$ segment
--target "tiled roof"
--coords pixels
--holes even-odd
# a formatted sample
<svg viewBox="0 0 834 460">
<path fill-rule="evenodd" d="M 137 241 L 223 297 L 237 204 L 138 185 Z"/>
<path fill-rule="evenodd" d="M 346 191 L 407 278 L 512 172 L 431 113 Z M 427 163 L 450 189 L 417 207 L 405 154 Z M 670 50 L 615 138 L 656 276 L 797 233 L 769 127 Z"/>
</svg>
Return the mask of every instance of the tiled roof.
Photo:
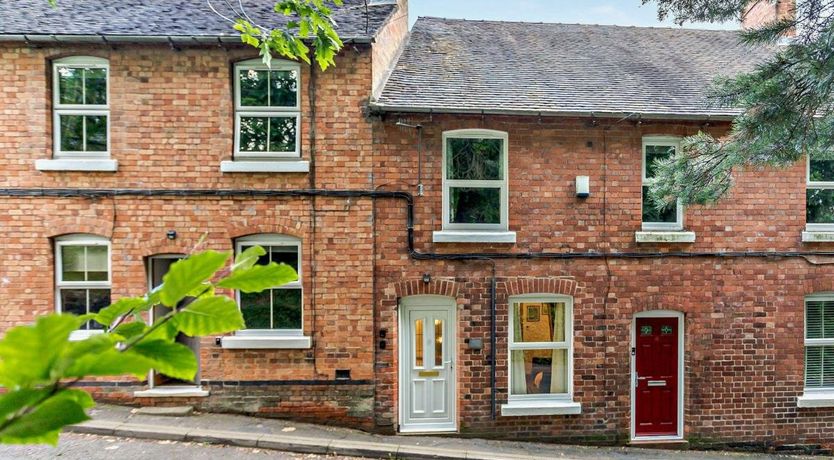
<svg viewBox="0 0 834 460">
<path fill-rule="evenodd" d="M 51 8 L 46 0 L 0 0 L 0 42 L 5 36 L 20 35 L 31 36 L 35 39 L 44 35 L 132 36 L 147 37 L 161 36 L 211 38 L 238 38 L 237 32 L 232 29 L 231 24 L 213 12 L 206 0 L 58 0 L 58 8 Z M 373 38 L 396 6 L 388 2 L 369 3 L 367 9 L 365 0 L 344 0 L 344 6 L 335 8 L 333 16 L 338 26 L 337 30 L 344 39 Z M 272 27 L 283 25 L 288 21 L 286 17 L 273 11 L 275 0 L 242 0 L 245 11 L 256 23 Z M 232 17 L 231 6 L 239 10 L 239 0 L 210 0 L 219 13 Z"/>
<path fill-rule="evenodd" d="M 437 18 L 420 18 L 415 25 L 403 54 L 374 106 L 379 110 L 405 111 L 570 114 L 618 114 L 639 113 L 646 116 L 719 117 L 737 114 L 736 109 L 716 106 L 708 98 L 709 84 L 718 76 L 731 76 L 750 69 L 771 54 L 773 50 L 741 44 L 736 31 L 724 31 L 587 25 L 454 20 Z"/>
</svg>

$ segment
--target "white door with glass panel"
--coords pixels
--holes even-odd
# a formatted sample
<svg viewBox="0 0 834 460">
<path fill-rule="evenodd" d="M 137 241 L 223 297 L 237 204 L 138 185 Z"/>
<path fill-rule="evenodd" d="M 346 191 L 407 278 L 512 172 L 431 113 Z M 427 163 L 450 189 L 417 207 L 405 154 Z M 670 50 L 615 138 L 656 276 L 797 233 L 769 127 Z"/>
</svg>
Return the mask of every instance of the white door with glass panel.
<svg viewBox="0 0 834 460">
<path fill-rule="evenodd" d="M 454 343 L 455 321 L 455 304 L 453 299 L 440 297 L 423 296 L 403 300 L 401 307 L 400 363 L 401 375 L 400 394 L 401 432 L 456 431 L 454 410 L 455 400 Z"/>
</svg>

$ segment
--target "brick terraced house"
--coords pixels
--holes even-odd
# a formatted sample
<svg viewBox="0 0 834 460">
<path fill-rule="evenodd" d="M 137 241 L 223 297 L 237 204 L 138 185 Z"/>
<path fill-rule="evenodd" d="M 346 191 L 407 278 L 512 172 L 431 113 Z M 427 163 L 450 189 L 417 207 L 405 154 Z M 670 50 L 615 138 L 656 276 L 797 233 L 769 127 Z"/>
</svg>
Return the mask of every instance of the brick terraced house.
<svg viewBox="0 0 834 460">
<path fill-rule="evenodd" d="M 203 1 L 65 0 L 53 11 L 41 0 L 0 0 L 0 161 L 4 174 L 0 179 L 0 292 L 7 301 L 0 320 L 6 329 L 51 311 L 86 312 L 159 284 L 167 268 L 206 234 L 205 247 L 236 251 L 261 243 L 271 259 L 298 267 L 300 281 L 258 295 L 236 295 L 248 329 L 224 337 L 180 338 L 199 354 L 198 379 L 184 383 L 154 372 L 145 382 L 115 378 L 83 382 L 99 399 L 137 404 L 194 404 L 206 410 L 241 412 L 355 426 L 378 432 L 433 433 L 595 443 L 787 444 L 834 445 L 834 209 L 834 167 L 812 159 L 785 169 L 739 170 L 731 196 L 712 206 L 656 210 L 646 195 L 655 159 L 677 154 L 682 137 L 704 130 L 722 136 L 738 111 L 709 104 L 707 87 L 714 78 L 749 70 L 774 50 L 742 46 L 735 32 L 420 18 L 409 33 L 406 2 L 349 0 L 334 14 L 347 45 L 331 71 L 283 61 L 266 68 Z M 790 1 L 753 8 L 751 23 L 790 13 Z M 242 2 L 258 22 L 275 23 L 267 1 Z M 89 325 L 77 337 L 96 333 Z"/>
</svg>

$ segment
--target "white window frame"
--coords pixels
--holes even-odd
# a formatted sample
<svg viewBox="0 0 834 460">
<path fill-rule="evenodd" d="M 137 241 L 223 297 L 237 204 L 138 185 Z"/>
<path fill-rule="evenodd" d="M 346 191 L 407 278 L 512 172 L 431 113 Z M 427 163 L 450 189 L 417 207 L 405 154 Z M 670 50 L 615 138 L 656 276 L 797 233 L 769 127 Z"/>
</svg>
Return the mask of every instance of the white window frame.
<svg viewBox="0 0 834 460">
<path fill-rule="evenodd" d="M 680 148 L 681 138 L 673 136 L 644 136 L 642 139 L 642 152 L 641 156 L 642 160 L 641 179 L 641 206 L 640 210 L 642 230 L 647 231 L 678 231 L 683 230 L 683 222 L 684 212 L 681 200 L 677 201 L 676 212 L 677 210 L 676 222 L 643 222 L 642 217 L 643 207 L 642 188 L 652 184 L 652 179 L 646 177 L 647 168 L 646 151 L 647 146 L 675 147 L 675 155 L 680 154 Z"/>
<path fill-rule="evenodd" d="M 442 139 L 443 146 L 442 151 L 442 230 L 508 231 L 508 192 L 509 177 L 508 164 L 508 133 L 503 131 L 480 129 L 464 129 L 443 132 Z M 476 139 L 501 139 L 503 147 L 502 156 L 503 180 L 452 180 L 447 178 L 447 154 L 448 142 L 449 138 Z M 500 222 L 496 224 L 463 224 L 450 222 L 450 189 L 453 187 L 494 188 L 500 188 Z"/>
<path fill-rule="evenodd" d="M 811 181 L 810 170 L 811 156 L 809 153 L 806 160 L 806 201 L 807 199 L 807 189 L 834 189 L 834 182 L 830 181 Z M 805 212 L 806 220 L 806 230 L 810 232 L 830 232 L 834 231 L 834 223 L 807 223 L 807 200 Z"/>
<path fill-rule="evenodd" d="M 111 290 L 111 300 L 112 298 L 112 256 L 111 243 L 107 238 L 95 235 L 85 234 L 73 234 L 59 237 L 55 239 L 54 250 L 54 254 L 55 264 L 54 268 L 55 284 L 55 299 L 56 312 L 61 313 L 63 309 L 61 297 L 61 293 L 62 289 L 107 289 Z M 62 248 L 66 246 L 105 246 L 107 249 L 107 267 L 108 281 L 64 281 L 62 267 Z M 101 330 L 94 330 L 80 329 L 72 333 L 71 339 L 82 339 L 90 335 L 101 333 Z"/>
<path fill-rule="evenodd" d="M 279 61 L 273 60 L 269 68 L 259 59 L 253 59 L 236 63 L 234 67 L 234 105 L 235 109 L 234 134 L 234 153 L 235 159 L 249 160 L 289 159 L 300 158 L 301 128 L 301 99 L 302 91 L 301 68 L 299 64 L 288 61 Z M 296 103 L 295 107 L 247 106 L 241 106 L 240 80 L 239 75 L 241 70 L 278 71 L 295 71 L 297 76 L 297 92 Z M 274 116 L 289 117 L 295 116 L 296 122 L 296 133 L 295 150 L 291 152 L 240 152 L 240 122 L 242 117 L 276 117 Z M 269 131 L 267 131 L 267 149 L 269 138 Z"/>
<path fill-rule="evenodd" d="M 57 159 L 75 158 L 80 159 L 105 159 L 110 157 L 111 146 L 110 85 L 110 71 L 108 59 L 88 56 L 74 56 L 55 60 L 52 64 L 53 75 L 53 157 Z M 59 68 L 66 67 L 97 69 L 106 69 L 106 92 L 107 104 L 61 104 L 60 99 Z M 107 150 L 98 152 L 80 151 L 61 151 L 61 136 L 60 115 L 76 115 L 105 116 L 107 121 L 106 126 L 106 134 Z M 83 129 L 83 134 L 86 144 L 86 129 Z"/>
<path fill-rule="evenodd" d="M 300 238 L 287 235 L 275 234 L 257 234 L 239 238 L 235 240 L 235 255 L 239 254 L 242 250 L 243 246 L 248 246 L 259 245 L 264 247 L 273 246 L 295 247 L 297 251 L 298 263 L 298 280 L 273 289 L 297 289 L 301 290 L 301 328 L 297 329 L 244 329 L 238 331 L 234 334 L 242 336 L 303 336 L 305 315 L 304 308 L 304 290 L 302 284 L 302 242 Z M 235 290 L 235 297 L 239 308 L 241 309 L 240 292 Z"/>
<path fill-rule="evenodd" d="M 509 309 L 508 316 L 509 321 L 508 336 L 508 353 L 507 358 L 508 368 L 507 372 L 508 378 L 508 404 L 518 403 L 558 401 L 573 402 L 573 348 L 574 335 L 573 320 L 573 298 L 569 296 L 553 294 L 527 294 L 509 297 L 508 302 Z M 543 349 L 552 350 L 567 349 L 567 392 L 556 394 L 512 395 L 512 352 L 520 350 L 541 350 Z M 516 343 L 514 338 L 515 310 L 515 305 L 520 303 L 565 303 L 565 342 L 522 342 Z"/>
<path fill-rule="evenodd" d="M 834 338 L 828 339 L 809 339 L 807 336 L 808 329 L 807 320 L 807 305 L 809 301 L 829 301 L 834 302 L 834 293 L 819 293 L 806 296 L 804 300 L 803 318 L 804 324 L 804 345 L 803 352 L 807 354 L 807 348 L 817 346 L 834 346 Z M 824 393 L 831 394 L 834 398 L 834 386 L 828 387 L 821 387 L 809 388 L 804 386 L 807 379 L 806 370 L 804 364 L 805 359 L 803 353 L 803 386 L 805 394 L 814 393 Z"/>
</svg>

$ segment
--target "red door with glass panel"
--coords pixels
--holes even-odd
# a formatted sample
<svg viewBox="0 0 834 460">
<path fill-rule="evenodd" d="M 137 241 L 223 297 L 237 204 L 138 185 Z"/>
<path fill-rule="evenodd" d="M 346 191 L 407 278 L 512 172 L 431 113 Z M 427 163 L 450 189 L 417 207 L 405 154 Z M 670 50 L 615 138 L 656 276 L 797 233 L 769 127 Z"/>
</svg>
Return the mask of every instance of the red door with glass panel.
<svg viewBox="0 0 834 460">
<path fill-rule="evenodd" d="M 664 318 L 637 318 L 636 322 L 635 379 L 635 436 L 670 436 L 678 435 L 678 383 L 678 318 L 672 317 Z"/>
</svg>

